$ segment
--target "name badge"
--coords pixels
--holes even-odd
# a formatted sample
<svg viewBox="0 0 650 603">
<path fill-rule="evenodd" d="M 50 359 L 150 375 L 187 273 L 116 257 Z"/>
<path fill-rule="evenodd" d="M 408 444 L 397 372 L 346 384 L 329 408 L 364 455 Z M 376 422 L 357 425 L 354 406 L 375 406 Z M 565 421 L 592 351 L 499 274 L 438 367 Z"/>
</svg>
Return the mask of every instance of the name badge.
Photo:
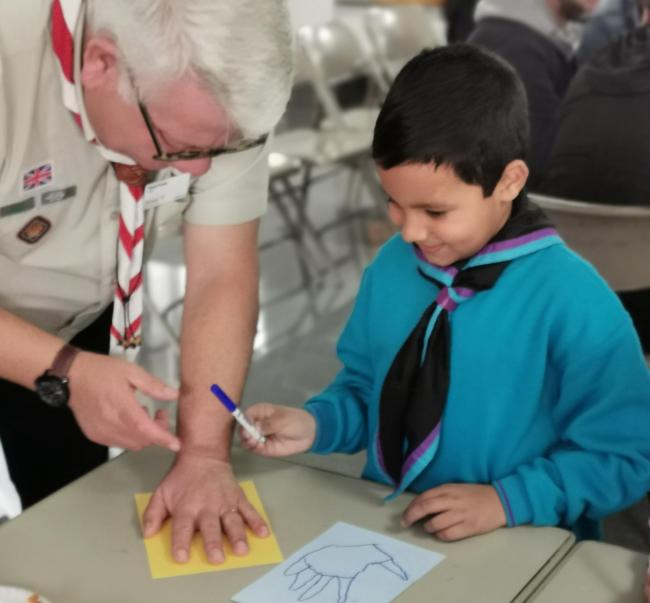
<svg viewBox="0 0 650 603">
<path fill-rule="evenodd" d="M 149 210 L 163 204 L 183 200 L 187 195 L 190 184 L 190 173 L 180 173 L 179 175 L 173 176 L 153 182 L 146 185 L 143 198 L 144 210 Z"/>
</svg>

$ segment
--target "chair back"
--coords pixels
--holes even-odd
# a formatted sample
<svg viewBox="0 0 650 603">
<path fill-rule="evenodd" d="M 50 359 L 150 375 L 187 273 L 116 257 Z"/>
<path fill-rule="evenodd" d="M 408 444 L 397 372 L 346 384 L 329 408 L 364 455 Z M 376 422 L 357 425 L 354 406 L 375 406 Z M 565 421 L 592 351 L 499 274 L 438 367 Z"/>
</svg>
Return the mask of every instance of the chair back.
<svg viewBox="0 0 650 603">
<path fill-rule="evenodd" d="M 609 205 L 566 200 L 534 193 L 529 193 L 530 200 L 539 205 L 547 214 L 568 246 L 578 253 L 593 265 L 615 291 L 633 290 L 650 287 L 650 207 Z"/>
<path fill-rule="evenodd" d="M 374 7 L 368 10 L 364 22 L 365 28 L 379 64 L 385 77 L 390 84 L 399 71 L 406 62 L 425 48 L 431 48 L 441 44 L 431 19 L 425 7 L 421 5 L 407 5 L 388 7 Z"/>
</svg>

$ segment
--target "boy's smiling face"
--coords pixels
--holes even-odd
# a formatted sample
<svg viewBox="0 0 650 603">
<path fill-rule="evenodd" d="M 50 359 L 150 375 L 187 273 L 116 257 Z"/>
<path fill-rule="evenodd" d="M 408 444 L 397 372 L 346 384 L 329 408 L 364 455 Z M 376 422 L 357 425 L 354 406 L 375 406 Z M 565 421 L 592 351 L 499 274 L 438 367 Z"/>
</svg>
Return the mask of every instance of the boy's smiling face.
<svg viewBox="0 0 650 603">
<path fill-rule="evenodd" d="M 448 266 L 460 260 L 473 256 L 500 230 L 509 217 L 512 203 L 523 187 L 529 172 L 524 161 L 516 160 L 507 165 L 499 182 L 490 197 L 484 197 L 482 189 L 479 185 L 470 185 L 461 180 L 451 166 L 419 163 L 401 165 L 388 169 L 378 168 L 379 177 L 383 188 L 389 197 L 389 216 L 400 230 L 404 240 L 417 246 L 429 262 L 442 266 Z"/>
</svg>

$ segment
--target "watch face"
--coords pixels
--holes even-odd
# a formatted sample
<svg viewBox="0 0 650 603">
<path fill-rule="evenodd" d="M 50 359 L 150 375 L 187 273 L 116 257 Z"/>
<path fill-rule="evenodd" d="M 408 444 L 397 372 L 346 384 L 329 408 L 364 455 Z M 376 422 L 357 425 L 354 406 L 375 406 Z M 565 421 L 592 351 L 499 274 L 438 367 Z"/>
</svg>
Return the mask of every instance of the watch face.
<svg viewBox="0 0 650 603">
<path fill-rule="evenodd" d="M 66 405 L 69 399 L 69 389 L 67 379 L 62 379 L 53 375 L 45 374 L 36 379 L 36 390 L 41 400 L 50 405 L 56 407 L 60 407 Z"/>
</svg>

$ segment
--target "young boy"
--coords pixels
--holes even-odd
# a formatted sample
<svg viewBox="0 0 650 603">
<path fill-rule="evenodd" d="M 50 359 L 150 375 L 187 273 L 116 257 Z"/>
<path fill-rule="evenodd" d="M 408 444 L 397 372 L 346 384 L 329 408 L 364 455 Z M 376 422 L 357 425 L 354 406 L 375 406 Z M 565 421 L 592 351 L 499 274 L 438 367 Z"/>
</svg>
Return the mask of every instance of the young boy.
<svg viewBox="0 0 650 603">
<path fill-rule="evenodd" d="M 403 512 L 404 527 L 424 519 L 424 529 L 444 540 L 454 540 L 508 526 L 524 524 L 568 526 L 582 537 L 597 537 L 597 520 L 640 499 L 650 486 L 650 379 L 632 323 L 615 296 L 594 269 L 565 246 L 542 212 L 527 200 L 524 190 L 526 180 L 527 120 L 525 93 L 514 71 L 497 57 L 469 46 L 457 45 L 423 52 L 408 63 L 396 79 L 378 116 L 372 148 L 382 185 L 389 197 L 389 216 L 402 232 L 387 242 L 364 274 L 356 304 L 337 347 L 343 368 L 329 388 L 307 402 L 303 410 L 267 404 L 254 405 L 247 413 L 267 438 L 266 444 L 256 444 L 242 432 L 243 444 L 263 456 L 287 455 L 309 450 L 320 453 L 368 451 L 363 477 L 394 486 L 393 497 L 408 488 L 419 494 Z"/>
</svg>

